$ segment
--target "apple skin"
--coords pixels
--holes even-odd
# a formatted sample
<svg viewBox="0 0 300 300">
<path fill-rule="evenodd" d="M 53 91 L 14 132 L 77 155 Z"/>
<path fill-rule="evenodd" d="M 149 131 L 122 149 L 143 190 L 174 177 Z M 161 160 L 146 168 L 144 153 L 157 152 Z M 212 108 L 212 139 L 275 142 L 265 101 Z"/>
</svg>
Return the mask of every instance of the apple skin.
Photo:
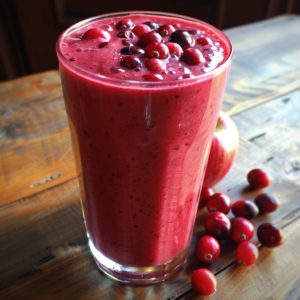
<svg viewBox="0 0 300 300">
<path fill-rule="evenodd" d="M 220 112 L 216 128 L 214 134 L 205 175 L 204 179 L 203 186 L 204 187 L 210 188 L 220 181 L 228 173 L 234 162 L 237 155 L 239 143 L 239 136 L 238 131 L 236 126 L 230 117 L 224 112 L 220 111 Z"/>
</svg>

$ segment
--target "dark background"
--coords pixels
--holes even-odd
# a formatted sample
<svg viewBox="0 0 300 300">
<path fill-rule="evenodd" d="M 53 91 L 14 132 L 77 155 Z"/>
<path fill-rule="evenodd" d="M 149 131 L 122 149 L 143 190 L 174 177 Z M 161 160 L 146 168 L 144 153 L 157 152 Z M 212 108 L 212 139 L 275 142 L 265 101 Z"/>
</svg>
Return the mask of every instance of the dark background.
<svg viewBox="0 0 300 300">
<path fill-rule="evenodd" d="M 59 68 L 55 51 L 55 42 L 62 31 L 73 24 L 85 18 L 111 12 L 135 10 L 150 10 L 177 13 L 197 18 L 207 22 L 221 29 L 229 28 L 265 19 L 286 13 L 300 14 L 300 0 L 152 0 L 148 1 L 136 0 L 43 0 L 0 0 L 0 81 L 12 79 L 20 76 Z"/>
</svg>

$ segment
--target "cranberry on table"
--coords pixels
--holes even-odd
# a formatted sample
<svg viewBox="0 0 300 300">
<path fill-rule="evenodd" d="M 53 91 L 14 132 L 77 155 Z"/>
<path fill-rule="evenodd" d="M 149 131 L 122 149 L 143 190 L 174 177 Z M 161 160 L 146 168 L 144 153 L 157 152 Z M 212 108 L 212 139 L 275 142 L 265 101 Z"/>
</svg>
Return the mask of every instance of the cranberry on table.
<svg viewBox="0 0 300 300">
<path fill-rule="evenodd" d="M 150 32 L 151 30 L 149 26 L 145 24 L 139 24 L 135 26 L 132 30 L 132 31 L 136 36 L 140 36 L 145 33 Z"/>
<path fill-rule="evenodd" d="M 93 28 L 88 30 L 82 35 L 81 39 L 91 39 L 102 38 L 106 41 L 109 41 L 111 37 L 109 33 L 106 31 L 102 29 L 98 28 Z"/>
<path fill-rule="evenodd" d="M 255 231 L 254 228 L 253 224 L 248 220 L 244 218 L 240 217 L 238 217 L 231 221 L 231 239 L 237 243 L 239 243 L 250 240 L 253 236 Z"/>
<path fill-rule="evenodd" d="M 166 67 L 164 63 L 158 59 L 154 58 L 152 58 L 146 61 L 146 66 L 149 71 L 155 72 L 159 72 L 165 69 Z"/>
<path fill-rule="evenodd" d="M 260 215 L 261 214 L 274 212 L 277 209 L 279 204 L 277 200 L 272 196 L 268 194 L 261 194 L 255 197 L 257 198 L 254 199 L 254 203 L 258 206 Z"/>
<path fill-rule="evenodd" d="M 251 186 L 256 189 L 261 189 L 269 186 L 270 182 L 271 182 L 271 178 L 267 172 L 261 169 L 254 169 L 250 171 L 247 176 L 247 179 L 250 185 Z"/>
<path fill-rule="evenodd" d="M 210 41 L 209 40 L 207 37 L 200 37 L 196 40 L 197 42 L 197 43 L 202 45 L 203 46 L 208 45 Z"/>
<path fill-rule="evenodd" d="M 254 243 L 249 241 L 245 241 L 238 245 L 235 256 L 238 263 L 243 266 L 248 266 L 252 265 L 257 261 L 259 252 L 257 247 Z"/>
<path fill-rule="evenodd" d="M 212 235 L 213 236 L 218 239 L 225 239 L 229 237 L 230 235 L 231 226 L 231 222 L 229 218 L 224 214 L 220 212 L 212 212 L 206 217 L 205 224 L 205 228 L 208 234 Z"/>
<path fill-rule="evenodd" d="M 163 77 L 159 74 L 145 74 L 144 76 L 143 74 L 143 79 L 146 81 L 163 81 Z"/>
<path fill-rule="evenodd" d="M 167 42 L 169 43 L 164 44 L 168 47 L 170 55 L 171 54 L 173 54 L 179 57 L 180 57 L 183 52 L 183 50 L 181 46 L 179 44 L 175 43 Z"/>
<path fill-rule="evenodd" d="M 175 28 L 171 25 L 164 25 L 160 26 L 157 30 L 157 32 L 163 37 L 165 37 L 171 35 L 175 30 Z"/>
<path fill-rule="evenodd" d="M 231 204 L 230 198 L 224 194 L 222 193 L 215 193 L 210 197 L 208 198 L 207 203 L 206 205 L 209 212 L 221 212 L 225 214 L 228 214 L 230 210 Z"/>
<path fill-rule="evenodd" d="M 146 33 L 141 36 L 140 37 L 137 43 L 137 44 L 139 47 L 146 48 L 150 43 L 155 42 L 160 42 L 162 41 L 162 37 L 156 32 L 153 31 Z"/>
<path fill-rule="evenodd" d="M 128 56 L 124 57 L 121 61 L 121 64 L 125 67 L 127 68 L 134 69 L 142 65 L 141 61 L 136 57 L 132 56 Z"/>
<path fill-rule="evenodd" d="M 142 23 L 147 25 L 153 30 L 157 30 L 159 26 L 159 25 L 153 22 L 144 22 L 146 23 Z"/>
<path fill-rule="evenodd" d="M 195 41 L 194 40 L 188 32 L 183 30 L 176 30 L 171 34 L 169 38 L 169 42 L 177 43 L 182 46 L 186 46 L 191 47 L 193 46 Z"/>
<path fill-rule="evenodd" d="M 118 30 L 125 29 L 130 29 L 134 27 L 134 25 L 130 19 L 126 19 L 119 21 L 116 26 L 116 27 Z"/>
<path fill-rule="evenodd" d="M 242 217 L 247 219 L 251 219 L 256 217 L 259 213 L 259 210 L 255 203 L 252 202 L 247 200 L 239 200 L 231 205 L 231 211 L 235 217 Z"/>
<path fill-rule="evenodd" d="M 147 47 L 145 51 L 145 55 L 150 58 L 158 58 L 163 59 L 168 58 L 169 54 L 169 48 L 164 44 L 160 42 L 151 42 Z"/>
<path fill-rule="evenodd" d="M 213 192 L 212 189 L 204 187 L 203 186 L 201 192 L 200 196 L 199 207 L 205 207 L 208 199 L 212 194 L 213 196 Z"/>
<path fill-rule="evenodd" d="M 214 237 L 207 235 L 206 235 L 202 237 L 197 241 L 195 250 L 196 254 L 200 260 L 206 263 L 210 263 L 216 261 L 218 258 L 220 254 L 220 247 L 219 243 Z"/>
<path fill-rule="evenodd" d="M 215 276 L 210 270 L 202 268 L 197 270 L 192 274 L 191 281 L 193 287 L 195 291 L 201 295 L 206 296 L 213 294 L 215 292 L 217 284 L 217 280 Z"/>
<path fill-rule="evenodd" d="M 205 60 L 200 50 L 195 48 L 188 48 L 184 50 L 180 58 L 180 60 L 181 60 L 191 65 L 194 65 L 205 62 Z"/>
<path fill-rule="evenodd" d="M 281 245 L 282 244 L 282 240 L 283 238 L 281 230 L 275 225 L 271 223 L 265 223 L 261 225 L 260 225 L 257 230 L 257 236 L 260 243 L 264 246 L 270 248 L 276 247 Z"/>
</svg>

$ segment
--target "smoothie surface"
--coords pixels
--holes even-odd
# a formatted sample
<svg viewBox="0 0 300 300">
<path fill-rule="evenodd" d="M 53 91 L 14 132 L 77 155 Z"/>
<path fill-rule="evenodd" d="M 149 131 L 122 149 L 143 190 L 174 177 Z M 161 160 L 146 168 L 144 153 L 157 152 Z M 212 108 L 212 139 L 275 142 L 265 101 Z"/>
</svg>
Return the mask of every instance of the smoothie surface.
<svg viewBox="0 0 300 300">
<path fill-rule="evenodd" d="M 145 81 L 163 81 L 181 80 L 210 72 L 225 62 L 230 54 L 229 44 L 216 33 L 202 24 L 185 20 L 152 15 L 133 14 L 129 16 L 110 18 L 94 22 L 82 27 L 68 35 L 62 40 L 61 49 L 64 56 L 73 64 L 84 70 L 94 74 L 122 80 Z M 148 31 L 157 32 L 159 40 L 158 46 L 167 51 L 164 56 L 156 57 L 159 51 L 155 52 L 156 48 L 152 46 L 153 51 L 149 52 L 145 46 L 139 41 L 143 34 L 147 34 Z M 177 45 L 181 49 L 179 53 L 173 50 L 168 44 L 171 40 L 172 30 L 179 31 L 185 31 L 185 38 L 190 39 L 191 43 L 187 44 L 182 43 Z M 100 36 L 94 38 L 93 34 L 86 34 L 87 30 L 94 29 L 100 29 Z M 192 49 L 197 50 L 197 54 L 189 53 L 185 54 L 186 49 Z M 171 30 L 164 30 L 163 24 L 168 29 L 167 25 L 171 25 Z M 121 26 L 120 22 L 125 20 L 125 26 Z M 130 66 L 130 57 L 135 59 Z M 154 79 L 148 75 L 158 75 Z M 152 22 L 151 27 L 144 23 Z M 129 60 L 129 64 L 124 62 L 125 59 Z"/>
</svg>

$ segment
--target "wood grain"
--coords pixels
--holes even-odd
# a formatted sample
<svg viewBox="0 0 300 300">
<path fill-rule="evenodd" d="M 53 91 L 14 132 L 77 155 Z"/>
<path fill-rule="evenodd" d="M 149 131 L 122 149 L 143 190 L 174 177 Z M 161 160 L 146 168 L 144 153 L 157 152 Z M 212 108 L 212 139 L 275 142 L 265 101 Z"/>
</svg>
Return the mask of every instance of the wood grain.
<svg viewBox="0 0 300 300">
<path fill-rule="evenodd" d="M 300 85 L 300 19 L 297 15 L 288 17 L 279 17 L 227 30 L 225 32 L 232 42 L 234 50 L 234 56 L 222 108 L 230 115 L 235 115 L 244 111 L 250 108 L 275 99 L 280 96 L 299 89 Z M 286 43 L 280 43 L 278 38 L 281 36 Z"/>
<path fill-rule="evenodd" d="M 59 75 L 57 71 L 53 71 L 30 76 L 8 82 L 0 83 L 0 128 L 4 129 L 5 135 L 0 141 L 0 188 L 1 192 L 0 205 L 1 206 L 34 194 L 55 185 L 75 177 L 75 170 L 72 150 L 70 142 L 69 130 L 62 96 L 62 92 Z"/>
</svg>

